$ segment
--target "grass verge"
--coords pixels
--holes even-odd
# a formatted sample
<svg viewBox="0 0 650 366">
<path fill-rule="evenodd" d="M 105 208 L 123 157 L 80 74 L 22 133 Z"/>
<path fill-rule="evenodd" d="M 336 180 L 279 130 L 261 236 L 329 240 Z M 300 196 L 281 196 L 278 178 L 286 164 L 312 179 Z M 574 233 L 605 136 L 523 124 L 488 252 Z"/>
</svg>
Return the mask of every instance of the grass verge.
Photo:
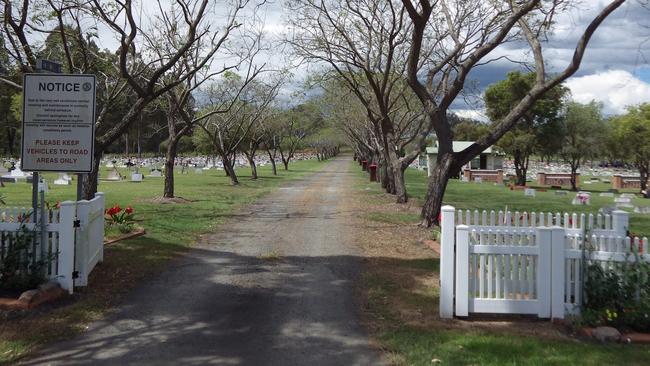
<svg viewBox="0 0 650 366">
<path fill-rule="evenodd" d="M 277 176 L 272 176 L 269 167 L 259 167 L 259 180 L 251 180 L 248 169 L 239 170 L 241 185 L 232 187 L 222 171 L 208 170 L 199 175 L 192 172 L 186 175 L 176 174 L 176 195 L 185 199 L 187 203 L 161 203 L 155 199 L 163 194 L 163 178 L 146 178 L 142 183 L 120 182 L 101 182 L 98 189 L 106 194 L 106 206 L 118 204 L 122 207 L 132 206 L 139 225 L 147 230 L 146 236 L 119 242 L 106 248 L 104 262 L 97 266 L 90 277 L 88 287 L 78 291 L 71 297 L 28 313 L 16 313 L 0 312 L 0 364 L 11 363 L 28 355 L 41 345 L 69 338 L 83 331 L 89 323 L 104 316 L 119 303 L 121 298 L 139 283 L 163 269 L 169 260 L 187 250 L 201 234 L 212 231 L 239 207 L 250 203 L 286 181 L 298 179 L 321 168 L 324 163 L 311 160 L 292 163 L 289 171 L 279 170 Z M 23 183 L 8 184 L 0 190 L 6 197 L 7 206 L 30 206 L 31 185 Z M 74 186 L 51 186 L 46 199 L 51 203 L 74 199 L 76 191 Z M 51 183 L 56 175 L 47 173 L 46 178 Z M 124 168 L 122 175 L 128 174 Z"/>
</svg>

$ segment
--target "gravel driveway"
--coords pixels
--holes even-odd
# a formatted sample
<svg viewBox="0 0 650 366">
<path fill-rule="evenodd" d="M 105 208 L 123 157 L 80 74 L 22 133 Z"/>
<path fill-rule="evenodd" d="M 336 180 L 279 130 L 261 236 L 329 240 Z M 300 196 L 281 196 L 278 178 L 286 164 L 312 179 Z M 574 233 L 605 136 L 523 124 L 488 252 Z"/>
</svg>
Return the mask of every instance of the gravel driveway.
<svg viewBox="0 0 650 366">
<path fill-rule="evenodd" d="M 94 324 L 81 336 L 71 341 L 53 345 L 25 364 L 196 365 L 376 365 L 385 363 L 359 323 L 359 305 L 356 301 L 355 285 L 359 278 L 360 250 L 354 247 L 352 236 L 353 213 L 345 205 L 351 193 L 350 157 L 341 157 L 324 164 L 322 170 L 281 188 L 235 215 L 215 233 L 204 237 L 195 250 L 171 263 L 168 269 L 130 295 L 116 313 L 105 320 Z"/>
</svg>

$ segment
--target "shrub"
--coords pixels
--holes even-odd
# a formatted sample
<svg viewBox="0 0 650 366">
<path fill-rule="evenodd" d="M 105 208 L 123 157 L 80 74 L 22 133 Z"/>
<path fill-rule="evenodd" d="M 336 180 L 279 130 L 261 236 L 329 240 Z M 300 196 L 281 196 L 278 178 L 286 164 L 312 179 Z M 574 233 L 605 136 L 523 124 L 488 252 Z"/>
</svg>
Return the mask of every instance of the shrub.
<svg viewBox="0 0 650 366">
<path fill-rule="evenodd" d="M 45 270 L 56 254 L 48 255 L 44 255 L 37 259 L 33 249 L 35 246 L 36 234 L 27 230 L 23 224 L 15 236 L 8 235 L 3 238 L 6 244 L 5 251 L 0 258 L 0 288 L 15 291 L 23 291 L 35 288 L 46 281 L 46 274 Z"/>
<path fill-rule="evenodd" d="M 636 261 L 621 263 L 591 264 L 587 266 L 585 273 L 585 299 L 582 312 L 582 322 L 591 325 L 608 325 L 641 331 L 650 331 L 650 264 L 645 262 L 639 257 L 638 253 L 634 253 Z"/>
</svg>

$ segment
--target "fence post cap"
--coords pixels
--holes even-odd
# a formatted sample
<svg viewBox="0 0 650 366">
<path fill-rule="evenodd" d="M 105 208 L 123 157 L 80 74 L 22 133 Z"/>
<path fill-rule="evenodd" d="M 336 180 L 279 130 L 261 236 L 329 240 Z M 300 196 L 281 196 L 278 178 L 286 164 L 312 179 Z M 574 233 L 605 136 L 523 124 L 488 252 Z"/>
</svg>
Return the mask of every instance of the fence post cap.
<svg viewBox="0 0 650 366">
<path fill-rule="evenodd" d="M 616 210 L 612 211 L 612 214 L 623 215 L 621 214 L 625 215 L 623 214 L 628 214 L 628 212 L 623 210 Z"/>
<path fill-rule="evenodd" d="M 457 225 L 456 228 L 458 230 L 469 230 L 469 226 L 467 225 Z"/>
<path fill-rule="evenodd" d="M 451 211 L 455 211 L 455 208 L 453 206 L 449 205 L 446 205 L 441 207 L 441 211 L 447 212 Z"/>
</svg>

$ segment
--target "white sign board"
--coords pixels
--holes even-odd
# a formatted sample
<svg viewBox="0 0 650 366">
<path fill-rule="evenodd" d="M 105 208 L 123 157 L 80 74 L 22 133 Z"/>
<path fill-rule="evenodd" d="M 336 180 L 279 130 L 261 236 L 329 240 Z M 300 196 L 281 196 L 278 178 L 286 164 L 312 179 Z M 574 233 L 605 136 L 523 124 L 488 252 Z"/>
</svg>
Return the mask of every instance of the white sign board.
<svg viewBox="0 0 650 366">
<path fill-rule="evenodd" d="M 24 79 L 21 169 L 27 171 L 91 172 L 93 163 L 95 112 L 95 75 L 45 74 L 25 74 Z"/>
</svg>

